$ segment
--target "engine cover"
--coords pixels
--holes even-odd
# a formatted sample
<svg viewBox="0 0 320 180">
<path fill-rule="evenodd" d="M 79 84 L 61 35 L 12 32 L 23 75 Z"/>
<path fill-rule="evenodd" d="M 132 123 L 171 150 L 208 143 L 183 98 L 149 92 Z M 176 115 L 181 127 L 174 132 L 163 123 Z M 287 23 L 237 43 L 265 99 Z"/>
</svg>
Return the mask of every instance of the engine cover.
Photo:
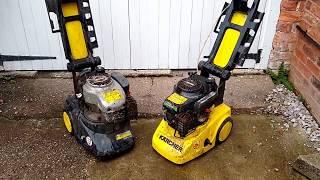
<svg viewBox="0 0 320 180">
<path fill-rule="evenodd" d="M 197 75 L 191 75 L 190 77 L 183 79 L 179 81 L 175 88 L 174 92 L 165 100 L 163 106 L 164 114 L 164 118 L 172 128 L 179 132 L 180 137 L 184 137 L 192 130 L 199 125 L 200 125 L 207 120 L 207 112 L 200 112 L 195 110 L 195 104 L 211 92 L 216 90 L 216 84 L 214 80 L 205 78 L 201 76 Z"/>
<path fill-rule="evenodd" d="M 123 89 L 119 83 L 112 78 L 109 74 L 105 73 L 98 73 L 100 74 L 95 74 L 88 76 L 85 83 L 83 86 L 83 95 L 85 103 L 89 104 L 90 105 L 95 105 L 104 113 L 109 113 L 122 110 L 124 109 L 126 101 L 126 95 Z"/>
</svg>

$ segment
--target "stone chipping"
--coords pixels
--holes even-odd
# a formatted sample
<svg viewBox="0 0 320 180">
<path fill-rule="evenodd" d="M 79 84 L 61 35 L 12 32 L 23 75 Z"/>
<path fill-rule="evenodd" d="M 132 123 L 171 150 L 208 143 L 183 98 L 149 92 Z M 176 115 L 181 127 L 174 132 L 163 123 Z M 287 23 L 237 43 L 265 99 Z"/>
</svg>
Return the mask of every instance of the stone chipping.
<svg viewBox="0 0 320 180">
<path fill-rule="evenodd" d="M 262 113 L 270 114 L 279 115 L 283 117 L 284 121 L 283 128 L 287 130 L 291 127 L 295 127 L 300 126 L 304 131 L 309 138 L 313 147 L 320 153 L 320 128 L 316 121 L 309 111 L 302 102 L 300 98 L 294 93 L 290 91 L 284 86 L 280 84 L 275 87 L 267 96 L 265 99 L 265 103 L 267 104 L 266 108 L 261 109 Z"/>
</svg>

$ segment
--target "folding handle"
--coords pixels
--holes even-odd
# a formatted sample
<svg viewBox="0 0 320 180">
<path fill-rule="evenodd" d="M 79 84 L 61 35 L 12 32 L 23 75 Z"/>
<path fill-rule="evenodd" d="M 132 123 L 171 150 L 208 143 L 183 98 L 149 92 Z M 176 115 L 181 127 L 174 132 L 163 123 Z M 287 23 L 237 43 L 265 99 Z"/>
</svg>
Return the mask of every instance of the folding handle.
<svg viewBox="0 0 320 180">
<path fill-rule="evenodd" d="M 48 16 L 52 32 L 52 33 L 56 33 L 60 32 L 60 28 L 58 24 L 59 24 L 58 22 L 57 15 L 58 13 L 57 0 L 45 0 L 46 5 L 47 9 Z M 57 27 L 56 27 L 54 22 L 57 22 Z M 55 17 L 56 19 L 53 18 Z"/>
<path fill-rule="evenodd" d="M 219 33 L 221 31 L 217 29 L 219 28 L 221 23 L 221 19 L 224 14 L 221 14 L 219 17 L 214 29 L 215 34 L 216 33 Z"/>
<path fill-rule="evenodd" d="M 91 66 L 91 68 L 95 67 L 99 65 L 101 65 L 101 59 L 98 57 L 90 57 L 84 61 L 80 62 L 74 62 L 74 61 L 67 64 L 67 67 L 68 71 L 74 71 L 79 72 L 86 68 L 90 68 Z"/>
<path fill-rule="evenodd" d="M 214 30 L 215 33 L 219 33 L 221 31 L 219 30 L 218 29 L 220 26 L 222 22 L 221 23 L 221 18 L 225 15 L 229 5 L 231 4 L 225 3 L 223 9 L 222 13 L 221 14 L 218 19 L 216 24 Z"/>
<path fill-rule="evenodd" d="M 201 69 L 199 70 L 204 71 L 215 76 L 217 76 L 224 80 L 228 80 L 230 78 L 231 74 L 232 73 L 228 70 L 224 70 L 226 69 L 219 68 L 212 64 L 208 62 L 202 61 L 200 61 L 198 65 L 198 69 Z"/>
</svg>

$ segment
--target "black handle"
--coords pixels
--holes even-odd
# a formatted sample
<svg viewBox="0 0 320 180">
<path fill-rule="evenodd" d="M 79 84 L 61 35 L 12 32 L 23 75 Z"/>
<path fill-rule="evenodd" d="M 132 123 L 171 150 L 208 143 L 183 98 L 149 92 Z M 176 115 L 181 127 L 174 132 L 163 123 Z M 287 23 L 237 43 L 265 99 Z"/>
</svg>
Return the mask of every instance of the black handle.
<svg viewBox="0 0 320 180">
<path fill-rule="evenodd" d="M 220 23 L 222 16 L 224 16 L 225 15 L 227 10 L 229 7 L 227 7 L 231 4 L 225 3 L 223 9 L 223 11 L 219 17 L 215 26 L 214 31 L 215 33 L 219 33 L 221 31 L 217 29 L 219 28 L 217 27 L 220 27 L 221 21 Z"/>
<path fill-rule="evenodd" d="M 54 30 L 55 28 L 54 23 L 50 16 L 50 12 L 53 13 L 57 15 L 58 9 L 58 5 L 57 0 L 45 0 L 46 5 L 47 9 L 48 16 L 52 32 L 53 33 L 61 32 L 60 31 L 60 29 L 56 30 Z"/>
<path fill-rule="evenodd" d="M 219 28 L 221 23 L 220 22 L 223 15 L 224 14 L 221 14 L 215 26 L 214 31 L 215 33 L 219 33 L 220 31 L 219 29 L 218 31 L 218 26 Z"/>
<path fill-rule="evenodd" d="M 78 72 L 86 68 L 93 67 L 97 67 L 95 66 L 101 65 L 101 61 L 100 57 L 89 57 L 88 59 L 84 60 L 81 62 L 71 62 L 67 64 L 67 69 L 70 71 L 74 71 Z"/>
<path fill-rule="evenodd" d="M 228 80 L 230 78 L 231 74 L 232 73 L 228 70 L 223 69 L 216 66 L 208 62 L 202 61 L 200 61 L 198 67 L 201 71 L 204 71 L 210 74 L 218 77 L 224 80 Z"/>
</svg>

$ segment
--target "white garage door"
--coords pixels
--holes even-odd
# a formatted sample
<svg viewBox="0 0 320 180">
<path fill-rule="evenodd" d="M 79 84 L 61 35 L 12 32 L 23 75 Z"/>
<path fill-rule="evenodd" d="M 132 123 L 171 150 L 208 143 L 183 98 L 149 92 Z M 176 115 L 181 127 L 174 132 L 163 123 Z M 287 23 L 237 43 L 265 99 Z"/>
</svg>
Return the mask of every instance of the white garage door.
<svg viewBox="0 0 320 180">
<path fill-rule="evenodd" d="M 225 0 L 90 0 L 99 46 L 95 53 L 101 57 L 104 66 L 109 69 L 195 69 L 200 57 L 209 54 L 215 38 L 215 34 L 211 32 L 222 9 Z M 0 54 L 4 55 L 27 56 L 35 56 L 35 60 L 20 61 L 13 59 L 3 62 L 4 70 L 65 70 L 67 61 L 64 56 L 60 35 L 51 33 L 44 0 L 0 0 Z M 258 49 L 263 49 L 261 63 L 257 64 L 252 60 L 248 60 L 244 67 L 247 68 L 266 69 L 280 7 L 280 1 L 268 0 L 261 0 L 261 9 L 265 9 L 266 15 L 263 24 L 251 49 L 251 53 L 257 53 Z M 56 57 L 56 59 L 36 60 L 37 56 Z"/>
</svg>

